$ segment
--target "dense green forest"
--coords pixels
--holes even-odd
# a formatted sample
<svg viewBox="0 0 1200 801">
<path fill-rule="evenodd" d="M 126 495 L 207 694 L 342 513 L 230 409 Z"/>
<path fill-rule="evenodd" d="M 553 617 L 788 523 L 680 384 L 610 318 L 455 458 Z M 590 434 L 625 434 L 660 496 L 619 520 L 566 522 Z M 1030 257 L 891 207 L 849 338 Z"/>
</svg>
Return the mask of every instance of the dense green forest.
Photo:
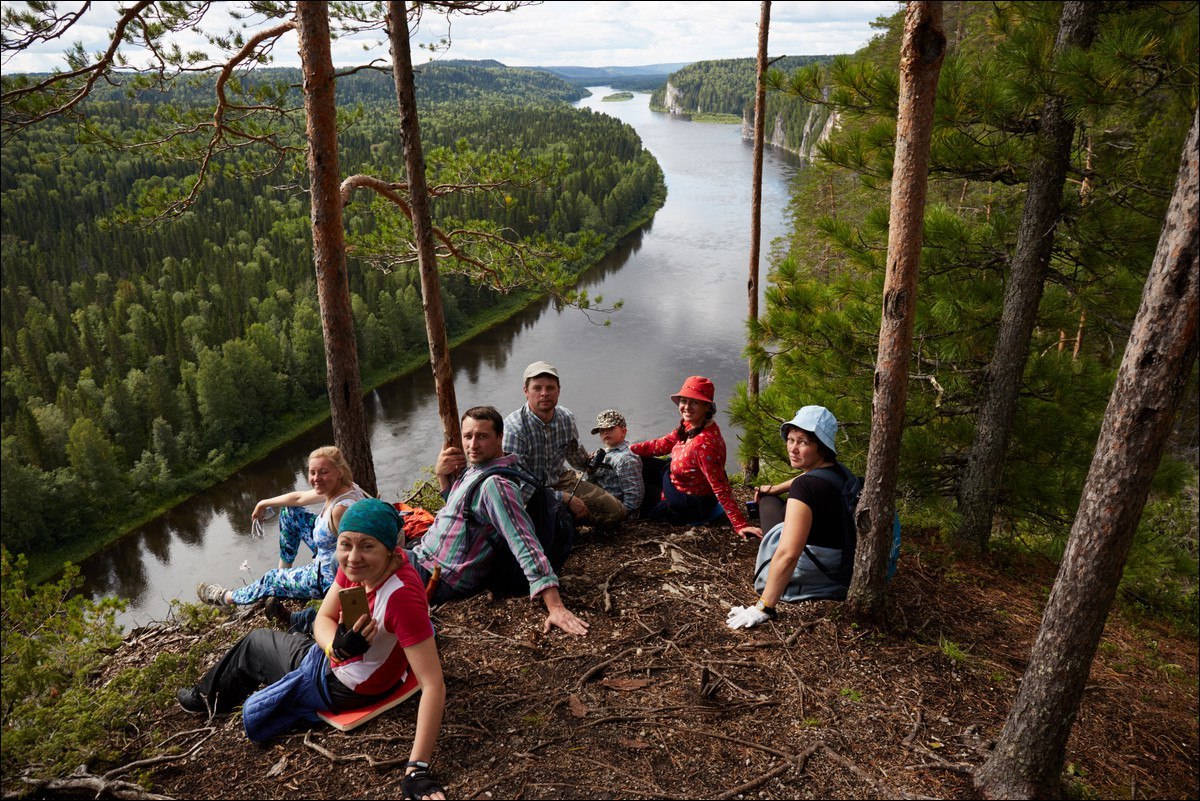
<svg viewBox="0 0 1200 801">
<path fill-rule="evenodd" d="M 50 122 L 6 142 L 0 176 L 3 197 L 2 365 L 3 531 L 7 549 L 41 554 L 74 542 L 94 541 L 229 471 L 259 443 L 284 434 L 325 407 L 325 359 L 314 283 L 308 198 L 291 172 L 248 178 L 231 159 L 211 174 L 198 201 L 185 213 L 155 224 L 117 225 L 115 216 L 139 217 L 139 201 L 183 186 L 195 163 L 154 159 L 147 153 L 75 146 L 65 123 Z M 417 78 L 430 180 L 457 180 L 463 167 L 493 161 L 535 165 L 537 180 L 511 187 L 499 201 L 486 192 L 453 192 L 433 199 L 436 224 L 498 231 L 554 254 L 567 274 L 584 269 L 628 229 L 645 221 L 665 196 L 661 170 L 631 128 L 607 116 L 570 108 L 562 102 L 583 94 L 549 73 L 451 61 L 423 68 Z M 353 307 L 361 367 L 368 386 L 428 355 L 415 264 L 398 261 L 385 271 L 352 255 L 377 253 L 392 210 L 364 193 L 346 207 Z M 404 175 L 391 74 L 366 72 L 342 79 L 338 86 L 345 124 L 339 139 L 342 174 Z M 88 101 L 86 116 L 119 138 L 141 136 L 168 115 L 185 114 L 206 88 L 202 85 L 171 95 L 140 94 L 132 102 L 117 88 Z M 536 287 L 520 287 L 507 297 L 463 275 L 444 275 L 446 324 L 452 338 L 530 299 Z M 263 70 L 256 79 L 297 85 L 296 70 Z"/>
<path fill-rule="evenodd" d="M 657 111 L 670 111 L 692 115 L 727 115 L 747 121 L 753 121 L 756 74 L 756 59 L 744 58 L 697 62 L 671 74 L 665 84 L 654 91 L 651 98 L 651 108 Z M 812 144 L 821 132 L 830 113 L 824 106 L 781 93 L 770 93 L 767 97 L 766 116 L 766 137 L 769 144 L 808 156 Z M 831 56 L 795 56 L 782 58 L 772 63 L 772 69 L 787 72 L 812 65 L 822 65 L 830 62 Z"/>
<path fill-rule="evenodd" d="M 1063 207 L 1020 395 L 1015 431 L 1005 459 L 997 523 L 1001 538 L 1062 545 L 1075 512 L 1103 416 L 1157 242 L 1197 99 L 1197 4 L 1163 3 L 1118 8 L 1102 17 L 1099 35 L 1088 54 L 1079 54 L 1053 85 L 1078 117 Z M 947 4 L 945 27 L 952 40 L 938 87 L 914 343 L 901 460 L 899 497 L 949 533 L 958 514 L 954 505 L 992 353 L 1030 174 L 1038 115 L 1047 85 L 1045 61 L 1056 36 L 1057 4 Z M 769 379 L 757 401 L 740 394 L 731 409 L 744 431 L 742 455 L 765 454 L 770 476 L 788 472 L 776 427 L 804 403 L 828 405 L 850 430 L 846 459 L 860 467 L 865 459 L 888 236 L 888 211 L 898 85 L 896 68 L 904 14 L 896 14 L 863 52 L 777 80 L 779 92 L 826 101 L 843 121 L 813 167 L 801 173 L 793 196 L 793 229 L 785 258 L 774 264 L 764 315 L 750 330 L 749 355 Z M 1183 579 L 1165 590 L 1147 586 L 1138 595 L 1196 620 L 1196 511 L 1197 384 L 1194 372 L 1171 456 L 1163 461 L 1126 584 L 1166 571 Z"/>
</svg>

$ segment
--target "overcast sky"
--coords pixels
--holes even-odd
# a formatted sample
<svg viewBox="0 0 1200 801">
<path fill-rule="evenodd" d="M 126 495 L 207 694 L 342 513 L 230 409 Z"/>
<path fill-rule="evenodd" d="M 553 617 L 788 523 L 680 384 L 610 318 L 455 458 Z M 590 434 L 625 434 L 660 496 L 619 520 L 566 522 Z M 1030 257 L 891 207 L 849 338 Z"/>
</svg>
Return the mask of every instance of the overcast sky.
<svg viewBox="0 0 1200 801">
<path fill-rule="evenodd" d="M 454 16 L 448 29 L 445 16 L 425 14 L 413 42 L 433 42 L 449 35 L 451 48 L 432 57 L 438 59 L 495 59 L 511 66 L 630 66 L 755 56 L 760 3 L 753 0 L 730 0 L 722 2 L 640 0 L 635 2 L 552 0 L 513 11 L 473 17 Z M 872 36 L 871 20 L 899 11 L 899 2 L 776 2 L 772 3 L 769 53 L 773 56 L 850 53 L 862 47 Z M 105 48 L 118 3 L 100 2 L 85 23 L 76 25 L 63 40 L 6 58 L 3 72 L 45 71 L 64 66 L 62 54 L 66 47 L 80 40 L 90 52 Z M 344 38 L 334 43 L 334 62 L 341 67 L 388 55 L 386 46 L 363 53 L 364 40 Z M 294 35 L 276 46 L 274 66 L 298 66 Z M 225 30 L 232 21 L 216 2 L 208 29 Z M 216 52 L 199 37 L 178 40 L 181 46 Z M 428 51 L 414 47 L 414 62 L 423 63 L 431 58 Z M 60 10 L 81 6 L 79 2 L 58 2 Z M 2 2 L 3 7 L 21 7 L 24 3 Z"/>
</svg>

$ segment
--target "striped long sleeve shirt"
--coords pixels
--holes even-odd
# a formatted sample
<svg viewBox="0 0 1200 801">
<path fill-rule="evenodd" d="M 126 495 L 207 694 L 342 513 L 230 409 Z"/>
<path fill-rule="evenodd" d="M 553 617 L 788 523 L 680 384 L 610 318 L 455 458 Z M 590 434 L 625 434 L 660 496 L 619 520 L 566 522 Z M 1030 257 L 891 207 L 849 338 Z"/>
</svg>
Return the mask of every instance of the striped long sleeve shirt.
<svg viewBox="0 0 1200 801">
<path fill-rule="evenodd" d="M 442 569 L 441 580 L 457 591 L 470 592 L 483 586 L 491 564 L 495 538 L 503 541 L 512 552 L 529 582 L 531 598 L 560 583 L 540 545 L 516 484 L 508 478 L 500 476 L 480 477 L 486 471 L 500 467 L 510 467 L 517 463 L 516 455 L 505 455 L 481 465 L 471 465 L 451 488 L 444 506 L 437 514 L 433 524 L 413 550 L 421 566 L 429 572 L 438 564 Z M 464 500 L 469 490 L 478 480 L 482 482 L 471 500 L 470 510 L 476 523 L 468 524 Z"/>
</svg>

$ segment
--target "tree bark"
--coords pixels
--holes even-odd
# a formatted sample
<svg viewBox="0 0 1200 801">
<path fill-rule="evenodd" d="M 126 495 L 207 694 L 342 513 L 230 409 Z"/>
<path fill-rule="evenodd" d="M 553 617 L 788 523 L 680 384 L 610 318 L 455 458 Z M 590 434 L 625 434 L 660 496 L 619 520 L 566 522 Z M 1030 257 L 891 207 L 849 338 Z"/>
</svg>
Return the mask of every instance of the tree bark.
<svg viewBox="0 0 1200 801">
<path fill-rule="evenodd" d="M 852 617 L 872 621 L 882 620 L 884 610 L 886 559 L 890 544 L 895 507 L 894 495 L 906 402 L 927 184 L 934 100 L 947 42 L 942 27 L 942 3 L 925 1 L 908 3 L 900 59 L 900 90 L 890 207 L 888 250 L 874 388 L 871 434 L 864 485 L 856 515 L 858 541 L 853 576 L 847 599 L 848 610 Z"/>
<path fill-rule="evenodd" d="M 445 446 L 460 445 L 460 426 L 440 286 L 415 91 L 406 3 L 402 0 L 388 0 L 387 25 L 393 62 L 393 74 L 399 110 L 401 140 L 403 145 L 410 195 L 411 216 L 420 272 L 423 306 L 429 350 Z"/>
<path fill-rule="evenodd" d="M 295 14 L 302 68 L 308 149 L 307 159 L 311 188 L 311 209 L 314 261 L 327 367 L 327 382 L 335 444 L 341 449 L 359 485 L 370 494 L 378 495 L 366 420 L 350 296 L 342 213 L 337 137 L 334 71 L 331 58 L 328 7 L 326 2 L 298 2 Z"/>
<path fill-rule="evenodd" d="M 1200 351 L 1197 326 L 1200 315 L 1200 159 L 1197 152 L 1200 119 L 1197 115 L 1184 146 L 1179 175 L 1142 300 L 1107 409 L 1081 501 L 1020 689 L 994 752 L 976 774 L 975 785 L 988 798 L 1045 798 L 1061 795 L 1060 777 L 1068 740 L 1110 606 L 1115 598 L 1124 563 L 1192 368 Z"/>
<path fill-rule="evenodd" d="M 990 536 L 1004 463 L 1035 322 L 1048 271 L 1075 127 L 1060 95 L 1046 98 L 1030 168 L 1030 178 L 994 351 L 989 368 L 972 445 L 958 490 L 958 509 L 962 519 L 954 537 L 958 546 L 976 550 L 986 549 Z M 1068 0 L 1063 6 L 1055 52 L 1058 57 L 1073 48 L 1089 48 L 1098 27 L 1099 4 L 1085 0 Z"/>
<path fill-rule="evenodd" d="M 759 267 L 761 244 L 762 190 L 766 103 L 765 79 L 768 63 L 768 41 L 771 0 L 762 0 L 761 5 L 758 40 L 754 130 L 754 150 L 752 174 L 752 202 L 748 288 L 748 320 L 756 321 L 759 313 Z M 752 364 L 748 368 L 747 395 L 752 404 L 759 396 L 759 374 Z M 744 478 L 748 484 L 759 473 L 759 458 L 752 454 L 743 466 Z"/>
</svg>

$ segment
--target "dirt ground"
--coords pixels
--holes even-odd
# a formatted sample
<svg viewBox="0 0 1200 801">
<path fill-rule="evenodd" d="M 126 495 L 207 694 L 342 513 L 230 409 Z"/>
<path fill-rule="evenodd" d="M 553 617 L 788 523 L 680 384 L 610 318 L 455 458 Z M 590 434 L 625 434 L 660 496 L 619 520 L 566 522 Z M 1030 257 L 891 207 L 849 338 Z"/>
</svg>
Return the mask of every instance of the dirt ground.
<svg viewBox="0 0 1200 801">
<path fill-rule="evenodd" d="M 958 561 L 922 531 L 907 531 L 899 573 L 889 588 L 891 621 L 885 631 L 862 630 L 842 618 L 840 603 L 822 602 L 784 606 L 777 622 L 748 631 L 730 631 L 723 623 L 730 604 L 750 604 L 755 545 L 736 541 L 728 528 L 674 528 L 642 523 L 603 535 L 585 529 L 562 577 L 565 603 L 592 624 L 589 637 L 541 633 L 544 607 L 521 599 L 496 602 L 485 596 L 434 610 L 447 684 L 447 709 L 433 768 L 452 798 L 815 798 L 976 797 L 968 773 L 984 759 L 1008 712 L 1035 635 L 1055 566 L 1031 557 L 1005 564 Z M 1115 615 L 1111 616 L 1071 739 L 1065 771 L 1075 797 L 1184 798 L 1198 796 L 1198 642 Z M 238 714 L 206 723 L 175 708 L 164 711 L 159 732 L 177 755 L 138 774 L 154 793 L 191 798 L 400 798 L 400 778 L 414 731 L 415 699 L 349 734 L 322 725 L 283 736 L 264 747 L 246 740 Z M 167 629 L 134 637 L 117 662 L 128 665 L 163 648 L 189 648 L 189 639 Z M 232 626 L 266 625 L 257 611 Z"/>
</svg>

